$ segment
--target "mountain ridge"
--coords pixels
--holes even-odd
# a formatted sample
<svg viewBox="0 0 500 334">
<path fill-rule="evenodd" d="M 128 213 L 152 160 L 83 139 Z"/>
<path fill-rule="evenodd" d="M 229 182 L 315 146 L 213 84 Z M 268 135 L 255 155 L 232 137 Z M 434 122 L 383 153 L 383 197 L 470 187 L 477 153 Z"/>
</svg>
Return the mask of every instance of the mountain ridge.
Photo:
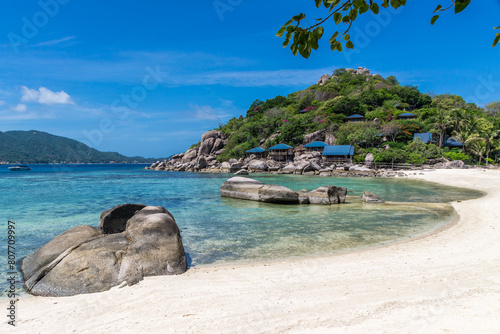
<svg viewBox="0 0 500 334">
<path fill-rule="evenodd" d="M 0 132 L 0 160 L 4 163 L 109 163 L 117 162 L 122 163 L 147 163 L 156 159 L 148 159 L 141 157 L 128 157 L 116 152 L 102 152 L 88 146 L 76 140 L 36 130 L 23 131 L 19 130 Z"/>
</svg>

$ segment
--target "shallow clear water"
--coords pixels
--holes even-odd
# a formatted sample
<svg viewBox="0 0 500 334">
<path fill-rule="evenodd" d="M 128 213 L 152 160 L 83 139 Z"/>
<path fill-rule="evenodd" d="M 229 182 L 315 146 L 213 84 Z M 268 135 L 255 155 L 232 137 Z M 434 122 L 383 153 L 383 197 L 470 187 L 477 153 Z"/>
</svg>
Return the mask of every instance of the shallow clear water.
<svg viewBox="0 0 500 334">
<path fill-rule="evenodd" d="M 320 254 L 373 245 L 401 239 L 430 230 L 445 223 L 453 212 L 447 202 L 480 197 L 480 192 L 409 180 L 372 178 L 339 178 L 287 175 L 251 175 L 264 182 L 283 185 L 295 190 L 311 190 L 323 185 L 331 184 L 348 188 L 348 198 L 346 205 L 324 206 L 305 205 L 301 206 L 275 205 L 220 197 L 219 186 L 232 175 L 225 174 L 209 174 L 145 171 L 138 165 L 33 165 L 30 172 L 11 172 L 4 166 L 0 166 L 0 220 L 4 234 L 0 245 L 1 291 L 5 291 L 5 280 L 7 269 L 7 220 L 16 222 L 16 252 L 17 260 L 34 251 L 57 235 L 74 226 L 84 224 L 97 226 L 101 212 L 121 203 L 138 203 L 163 206 L 173 214 L 180 228 L 183 241 L 191 266 L 214 263 L 282 258 L 312 254 Z M 387 201 L 413 203 L 375 205 L 363 204 L 359 197 L 366 190 L 376 193 Z M 443 204 L 423 205 L 422 202 Z"/>
</svg>

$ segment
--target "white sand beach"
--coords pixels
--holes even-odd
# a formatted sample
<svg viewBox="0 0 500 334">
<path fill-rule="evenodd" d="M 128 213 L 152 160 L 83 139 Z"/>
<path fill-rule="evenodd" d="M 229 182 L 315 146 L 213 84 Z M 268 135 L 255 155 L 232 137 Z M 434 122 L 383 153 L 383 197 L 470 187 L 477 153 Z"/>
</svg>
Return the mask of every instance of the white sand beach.
<svg viewBox="0 0 500 334">
<path fill-rule="evenodd" d="M 406 242 L 351 253 L 321 257 L 297 259 L 250 265 L 207 267 L 193 268 L 181 276 L 150 277 L 134 286 L 114 289 L 103 293 L 57 298 L 22 296 L 18 304 L 17 328 L 11 330 L 4 319 L 2 333 L 132 333 L 136 332 L 157 333 L 500 333 L 500 170 L 427 170 L 408 177 L 485 191 L 487 196 L 479 199 L 452 203 L 460 217 L 457 222 L 433 234 Z"/>
</svg>

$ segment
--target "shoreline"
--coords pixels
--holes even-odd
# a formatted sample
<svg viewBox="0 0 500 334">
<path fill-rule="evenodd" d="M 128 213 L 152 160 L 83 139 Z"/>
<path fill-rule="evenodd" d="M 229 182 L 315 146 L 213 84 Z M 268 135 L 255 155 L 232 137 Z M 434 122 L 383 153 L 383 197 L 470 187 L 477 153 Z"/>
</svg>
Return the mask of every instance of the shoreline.
<svg viewBox="0 0 500 334">
<path fill-rule="evenodd" d="M 435 231 L 416 238 L 346 253 L 238 265 L 195 267 L 180 276 L 150 277 L 131 287 L 113 289 L 103 293 L 54 298 L 26 296 L 20 296 L 17 330 L 42 333 L 71 332 L 88 333 L 112 330 L 119 332 L 133 328 L 169 332 L 288 332 L 292 333 L 353 332 L 449 332 L 460 333 L 473 332 L 492 333 L 500 327 L 500 322 L 494 315 L 500 313 L 500 271 L 497 267 L 500 259 L 498 215 L 495 205 L 500 199 L 500 170 L 438 170 L 420 175 L 409 175 L 407 179 L 416 179 L 484 191 L 486 196 L 476 199 L 451 203 L 459 216 L 455 223 L 448 223 Z"/>
</svg>

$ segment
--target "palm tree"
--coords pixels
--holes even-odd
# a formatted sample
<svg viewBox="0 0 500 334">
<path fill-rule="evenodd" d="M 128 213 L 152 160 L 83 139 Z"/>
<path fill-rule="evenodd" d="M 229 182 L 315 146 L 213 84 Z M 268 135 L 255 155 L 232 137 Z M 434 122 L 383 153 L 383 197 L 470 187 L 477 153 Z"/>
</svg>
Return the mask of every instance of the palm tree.
<svg viewBox="0 0 500 334">
<path fill-rule="evenodd" d="M 486 145 L 485 141 L 478 137 L 476 137 L 476 138 L 472 140 L 470 145 L 469 148 L 472 153 L 479 157 L 479 165 L 481 164 L 483 157 L 484 159 L 484 154 L 487 152 Z"/>
<path fill-rule="evenodd" d="M 446 131 L 450 126 L 453 122 L 451 118 L 450 113 L 446 110 L 442 109 L 438 109 L 434 118 L 434 122 L 435 122 L 434 126 L 435 128 L 439 133 L 439 147 L 441 150 L 443 144 L 444 136 Z"/>
<path fill-rule="evenodd" d="M 467 145 L 473 141 L 479 138 L 476 132 L 477 130 L 477 121 L 475 117 L 471 115 L 464 115 L 461 119 L 457 119 L 458 123 L 457 124 L 457 129 L 453 133 L 454 137 L 463 144 L 463 148 L 462 152 L 465 153 L 467 152 Z M 457 108 L 453 110 L 458 110 Z"/>
</svg>

